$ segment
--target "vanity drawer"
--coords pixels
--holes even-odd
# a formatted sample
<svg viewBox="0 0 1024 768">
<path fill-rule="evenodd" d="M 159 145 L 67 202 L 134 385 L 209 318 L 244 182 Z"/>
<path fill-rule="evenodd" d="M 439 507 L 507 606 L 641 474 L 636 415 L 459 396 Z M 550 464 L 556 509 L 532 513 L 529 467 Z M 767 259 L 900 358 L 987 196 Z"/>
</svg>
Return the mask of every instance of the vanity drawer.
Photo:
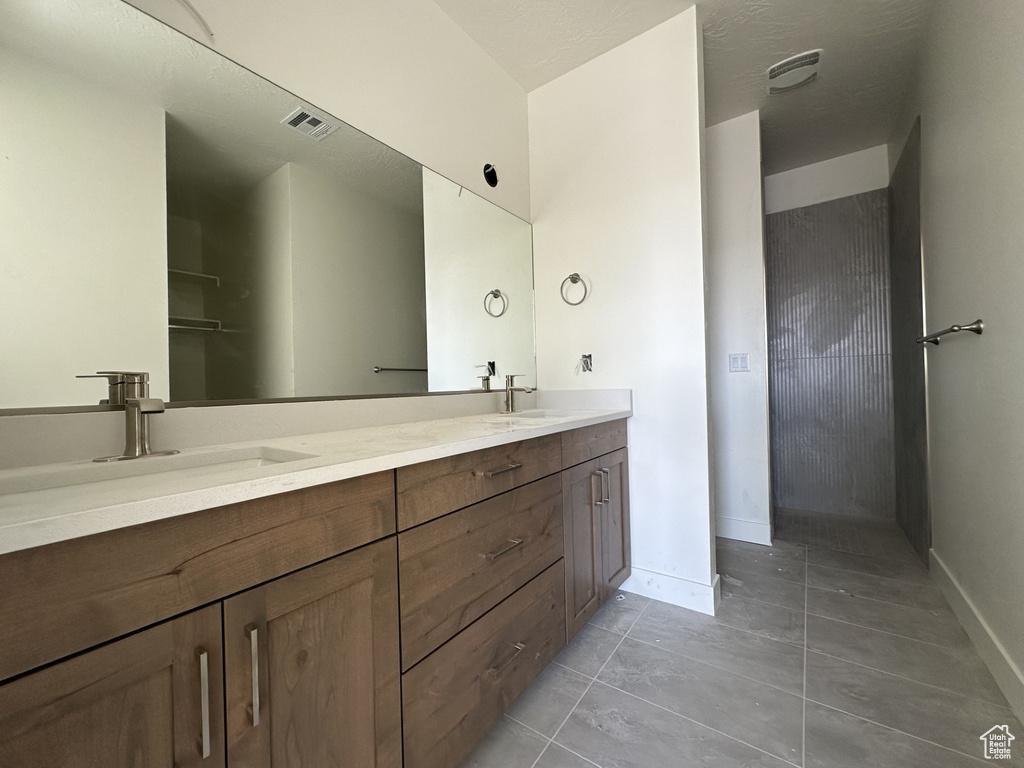
<svg viewBox="0 0 1024 768">
<path fill-rule="evenodd" d="M 399 534 L 399 559 L 403 669 L 407 669 L 468 625 L 561 557 L 563 553 L 562 490 L 559 475 L 552 475 Z"/>
<path fill-rule="evenodd" d="M 0 584 L 19 585 L 18 589 L 0 590 L 0 680 L 75 653 L 395 533 L 394 473 L 387 471 L 105 532 L 0 556 Z"/>
<path fill-rule="evenodd" d="M 403 675 L 404 748 L 405 768 L 450 768 L 459 764 L 565 644 L 564 583 L 564 562 L 560 560 Z"/>
<path fill-rule="evenodd" d="M 561 433 L 562 466 L 567 468 L 626 446 L 627 442 L 626 419 L 619 419 Z"/>
<path fill-rule="evenodd" d="M 556 472 L 561 469 L 560 448 L 562 439 L 557 434 L 457 455 L 398 469 L 396 478 L 398 530 L 403 530 Z"/>
</svg>

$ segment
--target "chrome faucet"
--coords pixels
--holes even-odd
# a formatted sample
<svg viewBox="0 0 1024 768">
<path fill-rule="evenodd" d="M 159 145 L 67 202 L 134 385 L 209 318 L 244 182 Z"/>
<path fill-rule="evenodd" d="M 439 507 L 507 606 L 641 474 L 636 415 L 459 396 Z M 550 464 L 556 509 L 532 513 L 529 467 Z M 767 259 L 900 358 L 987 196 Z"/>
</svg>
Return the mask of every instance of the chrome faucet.
<svg viewBox="0 0 1024 768">
<path fill-rule="evenodd" d="M 100 404 L 119 405 L 125 405 L 127 398 L 143 398 L 148 397 L 148 390 L 149 374 L 145 372 L 113 371 L 100 371 L 92 375 L 80 375 L 75 378 L 105 378 L 108 382 L 108 398 L 100 401 Z"/>
<path fill-rule="evenodd" d="M 94 462 L 109 462 L 135 459 L 150 456 L 157 456 L 178 454 L 178 450 L 151 451 L 149 441 L 149 415 L 165 412 L 165 404 L 160 398 L 149 398 L 149 374 L 145 372 L 107 371 L 77 378 L 106 378 L 108 382 L 108 399 L 104 402 L 113 405 L 124 405 L 126 438 L 124 452 L 120 455 L 96 458 Z"/>
<path fill-rule="evenodd" d="M 494 361 L 488 361 L 487 364 L 474 366 L 476 368 L 482 368 L 486 369 L 486 375 L 476 377 L 481 380 L 481 387 L 483 391 L 487 392 L 491 391 L 491 377 L 495 375 L 496 370 Z"/>
<path fill-rule="evenodd" d="M 527 394 L 532 393 L 533 389 L 526 387 L 514 387 L 514 379 L 522 374 L 510 374 L 506 375 L 505 396 L 505 410 L 500 413 L 507 414 L 515 413 L 514 392 L 520 392 Z"/>
</svg>

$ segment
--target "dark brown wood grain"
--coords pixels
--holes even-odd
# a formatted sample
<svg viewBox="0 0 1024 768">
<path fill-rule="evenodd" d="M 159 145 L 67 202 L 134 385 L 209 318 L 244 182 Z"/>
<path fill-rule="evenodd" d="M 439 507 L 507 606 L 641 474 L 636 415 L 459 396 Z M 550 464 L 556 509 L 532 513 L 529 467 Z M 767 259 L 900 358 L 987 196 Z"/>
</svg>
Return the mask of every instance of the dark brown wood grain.
<svg viewBox="0 0 1024 768">
<path fill-rule="evenodd" d="M 627 442 L 627 433 L 626 420 L 622 419 L 594 425 L 561 433 L 562 467 L 568 468 L 626 446 Z"/>
<path fill-rule="evenodd" d="M 399 537 L 400 590 L 403 670 L 410 667 L 561 557 L 563 552 L 562 490 L 559 474 L 545 478 L 401 533 Z"/>
<path fill-rule="evenodd" d="M 400 768 L 402 762 L 396 541 L 393 536 L 237 595 L 224 601 L 228 759 L 232 766 L 264 767 L 349 765 L 370 768 Z M 250 626 L 257 628 L 260 701 L 260 724 L 253 725 Z"/>
<path fill-rule="evenodd" d="M 571 639 L 595 614 L 601 603 L 602 565 L 600 505 L 594 503 L 600 500 L 601 481 L 599 475 L 600 466 L 597 459 L 565 470 L 561 473 L 565 546 L 565 595 L 567 640 Z"/>
<path fill-rule="evenodd" d="M 398 528 L 403 530 L 557 472 L 561 469 L 560 438 L 558 434 L 457 455 L 398 469 L 396 477 Z M 490 473 L 514 464 L 522 464 L 520 468 L 488 477 Z"/>
<path fill-rule="evenodd" d="M 601 506 L 601 544 L 602 548 L 601 601 L 606 601 L 629 576 L 631 568 L 628 461 L 627 449 L 623 448 L 598 459 L 599 468 L 607 471 L 608 495 L 610 500 Z"/>
<path fill-rule="evenodd" d="M 225 765 L 221 633 L 221 612 L 218 604 L 188 614 L 0 686 L 0 765 L 22 768 L 79 768 L 144 766 L 158 768 L 221 768 Z M 211 757 L 202 760 L 200 745 L 202 729 L 198 651 L 207 651 L 209 666 Z"/>
<path fill-rule="evenodd" d="M 395 532 L 393 473 L 389 471 L 171 518 L 0 556 L 0 676 L 2 680 L 306 566 Z"/>
<path fill-rule="evenodd" d="M 560 560 L 403 675 L 403 692 L 405 768 L 450 768 L 457 766 L 564 645 L 564 563 Z"/>
</svg>

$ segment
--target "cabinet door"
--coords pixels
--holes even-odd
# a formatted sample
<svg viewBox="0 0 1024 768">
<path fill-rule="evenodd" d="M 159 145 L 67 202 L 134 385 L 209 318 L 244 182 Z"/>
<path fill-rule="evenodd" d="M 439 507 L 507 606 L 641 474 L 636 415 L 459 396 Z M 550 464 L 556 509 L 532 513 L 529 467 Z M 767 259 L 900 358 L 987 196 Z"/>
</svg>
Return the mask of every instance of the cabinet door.
<svg viewBox="0 0 1024 768">
<path fill-rule="evenodd" d="M 233 766 L 282 768 L 286 766 L 357 766 L 368 768 L 398 768 L 401 764 L 401 740 L 396 539 L 391 537 L 276 580 L 224 601 L 228 760 Z"/>
<path fill-rule="evenodd" d="M 601 518 L 599 513 L 603 505 L 600 493 L 601 475 L 596 460 L 562 471 L 563 509 L 563 522 L 565 542 L 566 622 L 567 642 L 589 621 L 600 606 L 601 570 Z"/>
<path fill-rule="evenodd" d="M 630 544 L 628 468 L 627 449 L 620 449 L 600 458 L 598 471 L 603 474 L 603 503 L 600 508 L 602 557 L 600 599 L 603 604 L 629 576 L 631 563 Z"/>
<path fill-rule="evenodd" d="M 0 766 L 80 768 L 182 768 L 186 767 L 221 768 L 225 765 L 220 604 L 193 612 L 0 686 Z"/>
</svg>

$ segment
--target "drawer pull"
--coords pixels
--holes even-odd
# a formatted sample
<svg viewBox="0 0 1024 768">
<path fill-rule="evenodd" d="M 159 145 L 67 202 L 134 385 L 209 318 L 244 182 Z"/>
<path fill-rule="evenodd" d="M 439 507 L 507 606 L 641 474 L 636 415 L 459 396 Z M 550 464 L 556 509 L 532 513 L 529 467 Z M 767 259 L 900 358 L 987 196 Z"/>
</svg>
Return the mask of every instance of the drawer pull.
<svg viewBox="0 0 1024 768">
<path fill-rule="evenodd" d="M 199 746 L 201 757 L 206 760 L 211 754 L 210 718 L 209 654 L 204 648 L 196 648 L 196 655 L 199 662 L 200 672 L 201 718 L 201 738 Z"/>
<path fill-rule="evenodd" d="M 485 473 L 487 478 L 492 478 L 498 475 L 513 471 L 522 467 L 522 463 L 511 463 L 506 466 L 495 470 L 490 470 Z"/>
<path fill-rule="evenodd" d="M 603 503 L 610 503 L 611 500 L 610 495 L 610 469 L 602 468 L 600 471 L 602 475 Z"/>
<path fill-rule="evenodd" d="M 251 718 L 253 727 L 258 726 L 260 721 L 259 711 L 260 707 L 259 686 L 259 662 L 258 639 L 258 628 L 254 625 L 249 624 L 244 628 L 250 641 L 251 651 L 251 677 L 252 689 Z"/>
<path fill-rule="evenodd" d="M 513 647 L 515 651 L 506 662 L 499 667 L 495 666 L 488 669 L 489 674 L 496 677 L 500 676 L 508 666 L 514 662 L 526 647 L 525 643 L 516 643 Z"/>
<path fill-rule="evenodd" d="M 509 545 L 502 549 L 496 552 L 489 553 L 485 556 L 489 561 L 493 561 L 499 557 L 511 551 L 522 544 L 524 540 L 522 539 L 509 539 Z"/>
</svg>

